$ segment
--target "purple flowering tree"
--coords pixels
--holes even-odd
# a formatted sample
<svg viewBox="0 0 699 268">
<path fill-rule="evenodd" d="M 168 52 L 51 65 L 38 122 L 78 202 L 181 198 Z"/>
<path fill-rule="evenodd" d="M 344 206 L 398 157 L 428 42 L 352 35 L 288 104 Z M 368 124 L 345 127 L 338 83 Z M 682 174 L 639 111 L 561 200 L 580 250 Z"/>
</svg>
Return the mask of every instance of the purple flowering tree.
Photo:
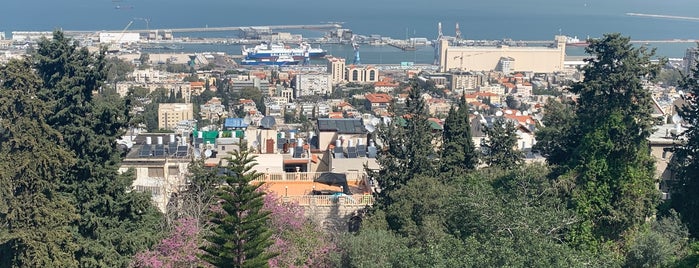
<svg viewBox="0 0 699 268">
<path fill-rule="evenodd" d="M 271 212 L 268 226 L 274 233 L 271 237 L 275 243 L 268 249 L 273 252 L 280 254 L 269 260 L 270 267 L 327 267 L 332 266 L 328 257 L 330 252 L 336 250 L 336 245 L 331 240 L 329 235 L 325 233 L 315 224 L 307 219 L 304 215 L 304 209 L 295 202 L 282 202 L 281 198 L 273 193 L 269 193 L 265 196 L 263 209 L 267 210 Z"/>
<path fill-rule="evenodd" d="M 192 218 L 181 218 L 176 221 L 173 228 L 166 238 L 160 241 L 153 250 L 138 253 L 134 257 L 132 264 L 133 267 L 165 268 L 182 267 L 207 267 L 206 263 L 198 259 L 196 254 L 199 253 L 200 235 L 200 229 L 197 220 Z"/>
</svg>

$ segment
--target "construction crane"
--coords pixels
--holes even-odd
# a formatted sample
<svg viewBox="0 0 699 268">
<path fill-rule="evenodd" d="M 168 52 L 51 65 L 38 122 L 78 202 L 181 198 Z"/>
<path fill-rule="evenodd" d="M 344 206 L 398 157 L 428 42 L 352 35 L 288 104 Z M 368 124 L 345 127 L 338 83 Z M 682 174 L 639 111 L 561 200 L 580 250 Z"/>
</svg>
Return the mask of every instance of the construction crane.
<svg viewBox="0 0 699 268">
<path fill-rule="evenodd" d="M 354 52 L 354 59 L 353 64 L 356 65 L 361 65 L 361 63 L 359 51 L 359 46 L 356 41 L 355 39 L 355 35 L 353 35 L 351 40 Z"/>
<path fill-rule="evenodd" d="M 120 41 L 121 41 L 124 35 L 128 29 L 133 23 L 132 19 L 120 33 L 117 39 L 112 39 L 111 42 L 108 47 L 107 51 L 110 52 L 115 53 L 120 51 L 121 49 Z"/>
</svg>

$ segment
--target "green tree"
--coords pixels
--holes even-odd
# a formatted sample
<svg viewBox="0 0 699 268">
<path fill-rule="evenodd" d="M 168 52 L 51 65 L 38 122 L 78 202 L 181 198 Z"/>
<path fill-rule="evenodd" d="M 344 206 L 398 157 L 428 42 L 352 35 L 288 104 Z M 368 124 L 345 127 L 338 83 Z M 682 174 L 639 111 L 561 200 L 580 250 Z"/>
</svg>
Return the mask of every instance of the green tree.
<svg viewBox="0 0 699 268">
<path fill-rule="evenodd" d="M 684 221 L 688 224 L 689 230 L 693 237 L 699 237 L 699 194 L 699 81 L 699 65 L 693 67 L 693 72 L 682 80 L 681 87 L 688 93 L 683 96 L 686 105 L 677 108 L 678 114 L 686 123 L 686 130 L 677 137 L 678 141 L 674 149 L 673 160 L 673 168 L 677 171 L 676 180 L 672 187 L 672 198 L 671 205 L 681 216 Z"/>
<path fill-rule="evenodd" d="M 36 95 L 41 83 L 27 60 L 13 60 L 0 69 L 0 139 L 0 227 L 0 257 L 0 267 L 74 267 L 78 264 L 75 258 L 75 252 L 79 249 L 72 226 L 77 220 L 78 216 L 67 196 L 59 192 L 60 178 L 75 161 L 73 153 L 57 145 L 62 138 L 60 134 L 46 123 L 44 119 L 49 112 L 44 102 L 38 99 Z"/>
<path fill-rule="evenodd" d="M 483 161 L 490 166 L 496 166 L 505 169 L 515 168 L 523 162 L 524 156 L 522 152 L 517 147 L 518 138 L 517 137 L 515 125 L 512 121 L 498 117 L 493 120 L 492 125 L 484 129 L 487 139 L 481 147 L 484 152 Z"/>
<path fill-rule="evenodd" d="M 686 227 L 681 221 L 677 213 L 671 213 L 671 214 L 658 220 L 654 220 L 646 225 L 650 225 L 630 239 L 627 253 L 625 267 L 670 267 L 677 262 L 677 267 L 689 267 L 679 262 L 689 253 L 689 233 Z"/>
<path fill-rule="evenodd" d="M 619 34 L 607 34 L 599 39 L 592 40 L 585 52 L 595 57 L 586 59 L 587 65 L 582 68 L 584 80 L 573 85 L 571 91 L 579 95 L 576 108 L 575 128 L 560 140 L 573 142 L 567 145 L 572 149 L 568 158 L 564 162 L 569 171 L 562 179 L 574 184 L 570 198 L 571 205 L 579 214 L 582 219 L 573 232 L 572 240 L 574 244 L 593 248 L 601 242 L 619 239 L 624 233 L 638 226 L 651 216 L 659 199 L 659 193 L 655 186 L 655 169 L 653 160 L 649 152 L 648 139 L 655 121 L 652 115 L 652 99 L 649 91 L 643 88 L 643 81 L 652 79 L 659 72 L 659 65 L 650 61 L 654 53 L 644 48 L 635 48 L 629 43 L 630 39 Z"/>
<path fill-rule="evenodd" d="M 115 140 L 128 125 L 130 105 L 122 99 L 112 94 L 106 95 L 95 94 L 105 78 L 104 51 L 99 54 L 90 53 L 86 48 L 78 48 L 78 44 L 57 31 L 51 40 L 45 39 L 39 42 L 38 48 L 32 59 L 43 86 L 37 96 L 49 105 L 49 111 L 45 121 L 62 134 L 61 146 L 74 154 L 77 160 L 60 178 L 60 191 L 70 195 L 72 204 L 81 216 L 75 227 L 80 248 L 75 255 L 82 267 L 115 267 L 128 265 L 130 256 L 156 242 L 159 223 L 161 215 L 151 203 L 150 195 L 128 191 L 133 181 L 133 173 L 119 174 L 120 153 L 114 145 Z"/>
<path fill-rule="evenodd" d="M 471 131 L 471 125 L 468 108 L 464 96 L 459 101 L 457 110 L 452 106 L 445 121 L 442 138 L 443 142 L 442 148 L 441 171 L 448 174 L 460 174 L 465 171 L 472 170 L 476 168 L 478 164 L 478 153 L 473 142 Z"/>
<path fill-rule="evenodd" d="M 573 148 L 573 141 L 565 140 L 568 133 L 574 130 L 575 115 L 572 104 L 564 103 L 558 101 L 550 97 L 546 103 L 542 120 L 543 126 L 537 130 L 535 134 L 537 142 L 534 146 L 534 150 L 539 150 L 546 158 L 548 163 L 554 165 L 559 165 L 565 163 Z"/>
<path fill-rule="evenodd" d="M 263 184 L 250 184 L 259 175 L 253 170 L 255 157 L 251 156 L 248 151 L 234 151 L 228 159 L 228 163 L 224 168 L 224 176 L 225 184 L 221 185 L 217 194 L 220 206 L 211 210 L 212 233 L 204 237 L 209 243 L 202 248 L 205 252 L 200 258 L 217 267 L 267 267 L 269 259 L 273 258 L 275 254 L 265 251 L 272 243 L 270 239 L 272 233 L 265 224 L 271 212 L 262 210 L 264 202 L 264 192 L 257 189 Z"/>
<path fill-rule="evenodd" d="M 132 73 L 134 69 L 133 65 L 117 57 L 107 57 L 106 62 L 107 75 L 106 80 L 110 82 L 114 83 L 126 80 L 127 76 Z"/>
<path fill-rule="evenodd" d="M 377 161 L 381 168 L 378 172 L 369 171 L 377 180 L 381 190 L 378 201 L 382 206 L 390 205 L 394 198 L 390 193 L 407 184 L 409 180 L 418 175 L 432 176 L 436 174 L 437 161 L 435 156 L 437 152 L 434 147 L 435 136 L 432 132 L 429 124 L 426 106 L 416 81 L 412 80 L 411 89 L 404 109 L 395 109 L 395 116 L 390 123 L 379 126 L 376 135 L 377 142 L 381 148 L 377 157 Z"/>
</svg>

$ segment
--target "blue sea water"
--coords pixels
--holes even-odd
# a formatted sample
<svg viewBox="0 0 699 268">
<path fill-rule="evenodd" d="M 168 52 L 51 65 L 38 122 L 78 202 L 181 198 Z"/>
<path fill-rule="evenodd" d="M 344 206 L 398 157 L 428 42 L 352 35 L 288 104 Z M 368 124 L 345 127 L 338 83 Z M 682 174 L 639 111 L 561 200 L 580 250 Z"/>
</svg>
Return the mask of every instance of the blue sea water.
<svg viewBox="0 0 699 268">
<path fill-rule="evenodd" d="M 415 1 L 391 0 L 357 0 L 349 1 L 327 0 L 297 0 L 291 1 L 265 0 L 232 1 L 228 0 L 36 0 L 4 0 L 0 5 L 0 31 L 48 31 L 59 28 L 67 30 L 121 30 L 132 20 L 131 29 L 156 29 L 198 27 L 300 24 L 317 24 L 323 22 L 344 22 L 344 26 L 359 34 L 376 34 L 401 39 L 408 37 L 423 37 L 434 39 L 437 35 L 437 23 L 442 22 L 444 34 L 454 36 L 455 24 L 459 23 L 464 39 L 552 40 L 555 34 L 583 37 L 597 37 L 609 32 L 619 32 L 636 40 L 699 39 L 699 20 L 680 20 L 627 16 L 629 12 L 693 17 L 699 14 L 699 1 L 693 0 L 529 0 L 525 1 L 505 0 L 474 1 L 450 0 Z M 371 63 L 393 62 L 395 55 L 409 61 L 428 63 L 432 61 L 432 49 L 426 48 L 413 52 L 396 52 L 393 47 L 364 47 L 362 57 Z M 669 57 L 681 57 L 687 47 L 695 45 L 690 43 L 657 45 L 659 55 Z M 582 49 L 570 49 L 569 54 L 582 54 Z M 334 53 L 346 54 L 352 50 L 343 48 Z M 322 35 L 322 32 L 304 32 L 304 35 Z M 216 33 L 217 36 L 234 36 L 235 33 Z M 337 55 L 350 58 L 352 55 Z"/>
</svg>

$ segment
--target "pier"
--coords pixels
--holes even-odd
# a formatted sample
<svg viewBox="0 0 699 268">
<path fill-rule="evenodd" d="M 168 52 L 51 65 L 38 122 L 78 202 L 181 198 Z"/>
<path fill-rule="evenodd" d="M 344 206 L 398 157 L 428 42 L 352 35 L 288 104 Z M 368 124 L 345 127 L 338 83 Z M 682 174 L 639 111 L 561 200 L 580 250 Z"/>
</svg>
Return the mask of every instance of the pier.
<svg viewBox="0 0 699 268">
<path fill-rule="evenodd" d="M 156 31 L 168 31 L 174 33 L 183 33 L 206 32 L 236 31 L 260 28 L 275 30 L 329 30 L 343 28 L 340 24 L 329 23 L 330 24 L 291 25 L 280 25 L 258 26 L 236 26 L 214 27 L 183 28 L 155 29 L 145 29 L 127 30 L 123 31 L 119 30 L 110 30 L 104 32 L 127 33 L 148 33 Z M 96 31 L 76 31 L 66 30 L 65 32 L 69 34 L 86 34 L 93 33 Z"/>
</svg>

